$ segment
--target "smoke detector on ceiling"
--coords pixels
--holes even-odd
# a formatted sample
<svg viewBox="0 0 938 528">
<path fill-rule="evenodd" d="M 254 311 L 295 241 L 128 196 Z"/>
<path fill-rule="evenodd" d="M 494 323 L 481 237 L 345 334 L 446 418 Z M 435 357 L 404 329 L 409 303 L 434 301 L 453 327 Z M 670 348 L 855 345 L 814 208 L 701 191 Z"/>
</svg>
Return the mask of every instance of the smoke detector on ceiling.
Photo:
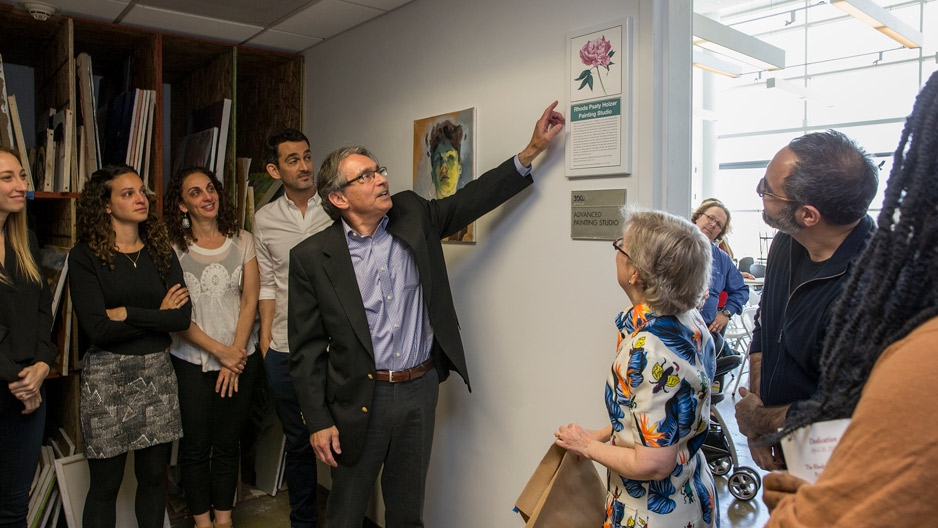
<svg viewBox="0 0 938 528">
<path fill-rule="evenodd" d="M 43 2 L 26 1 L 19 4 L 36 20 L 41 21 L 47 20 L 51 17 L 58 11 L 58 8 L 52 5 Z"/>
</svg>

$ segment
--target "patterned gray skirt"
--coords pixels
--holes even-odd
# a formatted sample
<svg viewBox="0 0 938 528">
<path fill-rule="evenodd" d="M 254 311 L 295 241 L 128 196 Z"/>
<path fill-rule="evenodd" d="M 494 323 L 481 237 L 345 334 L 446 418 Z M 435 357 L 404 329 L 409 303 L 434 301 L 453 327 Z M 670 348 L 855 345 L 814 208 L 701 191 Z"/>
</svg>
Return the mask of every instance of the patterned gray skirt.
<svg viewBox="0 0 938 528">
<path fill-rule="evenodd" d="M 182 436 L 177 381 L 168 350 L 144 355 L 125 355 L 112 353 L 92 347 L 85 356 L 81 384 L 80 419 L 86 457 L 91 459 L 110 458 L 125 452 L 170 442 Z"/>
</svg>

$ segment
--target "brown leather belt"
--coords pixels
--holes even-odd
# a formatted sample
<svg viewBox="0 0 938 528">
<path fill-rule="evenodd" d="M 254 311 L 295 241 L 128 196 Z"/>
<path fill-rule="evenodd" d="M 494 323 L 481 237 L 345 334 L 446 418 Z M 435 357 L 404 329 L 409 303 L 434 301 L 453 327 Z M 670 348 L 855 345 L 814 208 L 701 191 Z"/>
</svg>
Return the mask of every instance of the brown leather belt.
<svg viewBox="0 0 938 528">
<path fill-rule="evenodd" d="M 375 376 L 375 380 L 393 383 L 404 382 L 414 380 L 421 377 L 433 368 L 433 359 L 431 358 L 423 363 L 410 369 L 394 371 L 384 370 L 377 370 Z"/>
</svg>

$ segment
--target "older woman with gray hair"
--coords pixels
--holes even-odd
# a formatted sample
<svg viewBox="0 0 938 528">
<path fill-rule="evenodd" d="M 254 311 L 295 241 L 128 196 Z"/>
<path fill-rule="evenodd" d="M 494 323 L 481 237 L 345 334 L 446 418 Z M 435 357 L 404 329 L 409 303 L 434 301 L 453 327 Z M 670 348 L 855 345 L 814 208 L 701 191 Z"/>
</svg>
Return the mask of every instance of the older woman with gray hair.
<svg viewBox="0 0 938 528">
<path fill-rule="evenodd" d="M 624 236 L 614 242 L 618 283 L 634 305 L 617 317 L 619 347 L 605 385 L 605 401 L 611 423 L 599 430 L 587 430 L 574 423 L 556 430 L 556 445 L 608 467 L 605 526 L 715 526 L 715 484 L 701 448 L 709 428 L 710 387 L 716 365 L 711 335 L 696 307 L 709 282 L 711 271 L 710 241 L 695 226 L 684 219 L 662 212 L 624 210 Z"/>
</svg>

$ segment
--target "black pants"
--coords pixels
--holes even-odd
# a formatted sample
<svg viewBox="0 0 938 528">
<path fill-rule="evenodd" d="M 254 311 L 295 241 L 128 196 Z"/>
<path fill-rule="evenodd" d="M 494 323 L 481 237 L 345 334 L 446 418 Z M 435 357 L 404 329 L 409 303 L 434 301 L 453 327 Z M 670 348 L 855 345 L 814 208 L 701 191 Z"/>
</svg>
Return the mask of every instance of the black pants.
<svg viewBox="0 0 938 528">
<path fill-rule="evenodd" d="M 248 417 L 254 389 L 261 366 L 260 352 L 249 356 L 243 373 L 238 377 L 238 391 L 232 397 L 222 397 L 214 391 L 219 372 L 202 372 L 201 366 L 193 364 L 173 356 L 172 360 L 178 381 L 182 424 L 184 436 L 180 439 L 179 458 L 183 486 L 191 514 L 200 515 L 209 512 L 210 508 L 225 511 L 232 509 L 234 496 L 236 490 L 240 457 L 240 438 Z"/>
<path fill-rule="evenodd" d="M 139 528 L 161 528 L 163 524 L 166 498 L 165 484 L 165 470 L 171 454 L 171 443 L 165 443 L 134 451 L 134 469 L 137 482 L 135 501 L 135 514 Z M 123 453 L 114 457 L 102 459 L 88 459 L 90 483 L 83 513 L 83 527 L 88 528 L 116 528 L 116 501 L 123 479 L 127 453 Z"/>
<path fill-rule="evenodd" d="M 30 486 L 40 457 L 46 415 L 45 384 L 40 389 L 43 400 L 39 408 L 32 413 L 23 416 L 24 404 L 11 394 L 6 381 L 0 381 L 0 527 L 25 528 L 27 524 L 27 518 Z"/>
</svg>

